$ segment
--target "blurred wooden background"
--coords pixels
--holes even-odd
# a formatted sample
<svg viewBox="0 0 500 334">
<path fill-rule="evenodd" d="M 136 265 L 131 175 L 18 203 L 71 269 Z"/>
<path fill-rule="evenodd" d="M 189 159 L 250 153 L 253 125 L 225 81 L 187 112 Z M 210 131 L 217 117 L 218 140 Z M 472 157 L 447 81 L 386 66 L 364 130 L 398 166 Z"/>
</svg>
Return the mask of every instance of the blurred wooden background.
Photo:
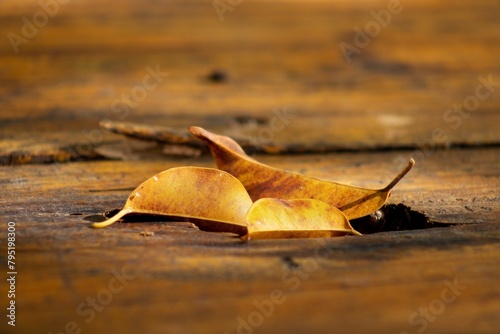
<svg viewBox="0 0 500 334">
<path fill-rule="evenodd" d="M 66 3 L 6 0 L 0 3 L 0 185 L 1 263 L 6 259 L 5 241 L 8 220 L 17 222 L 17 327 L 7 326 L 4 315 L 0 327 L 5 333 L 109 333 L 282 333 L 420 333 L 497 333 L 500 329 L 498 280 L 500 276 L 499 182 L 500 152 L 500 2 L 493 0 L 446 2 L 425 0 L 401 2 L 392 8 L 389 1 L 207 1 L 70 1 Z M 104 119 L 183 128 L 196 124 L 217 132 L 282 143 L 333 148 L 329 154 L 276 156 L 258 156 L 259 160 L 282 168 L 360 186 L 378 187 L 387 183 L 407 157 L 415 156 L 417 167 L 395 190 L 390 202 L 406 204 L 440 222 L 466 224 L 451 228 L 379 233 L 356 238 L 260 241 L 242 244 L 229 235 L 201 232 L 186 223 L 126 223 L 98 231 L 89 229 L 86 217 L 122 206 L 129 192 L 99 190 L 134 187 L 160 170 L 182 165 L 214 166 L 211 158 L 168 157 L 158 149 L 102 131 L 97 124 Z M 258 306 L 270 299 L 275 289 L 285 293 L 268 317 Z M 291 116 L 281 129 L 269 132 L 277 112 L 287 110 Z M 461 288 L 452 302 L 443 302 L 443 291 L 457 279 Z M 134 276 L 119 291 L 113 269 Z M 99 152 L 117 150 L 126 161 L 105 159 Z M 357 30 L 369 28 L 372 36 L 362 44 Z M 357 47 L 356 54 L 346 58 L 340 45 Z M 160 71 L 157 82 L 143 78 Z M 222 18 L 213 5 L 226 6 Z M 1 285 L 3 315 L 6 284 Z M 320 249 L 327 249 L 326 256 L 314 258 Z M 88 298 L 96 298 L 98 305 L 93 310 Z M 379 25 L 372 12 L 388 22 Z M 156 233 L 149 238 L 140 234 L 145 230 Z M 421 314 L 421 307 L 431 311 L 428 318 Z M 212 73 L 219 73 L 223 80 L 213 80 Z"/>
</svg>

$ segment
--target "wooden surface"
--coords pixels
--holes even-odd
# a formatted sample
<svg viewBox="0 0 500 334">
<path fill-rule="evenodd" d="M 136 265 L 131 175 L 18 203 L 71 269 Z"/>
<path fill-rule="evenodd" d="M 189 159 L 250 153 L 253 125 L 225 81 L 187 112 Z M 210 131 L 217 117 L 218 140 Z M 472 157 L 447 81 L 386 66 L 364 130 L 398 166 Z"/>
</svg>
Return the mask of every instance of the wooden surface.
<svg viewBox="0 0 500 334">
<path fill-rule="evenodd" d="M 0 285 L 2 309 L 1 333 L 414 333 L 498 333 L 500 329 L 499 248 L 500 87 L 496 85 L 471 113 L 449 114 L 447 110 L 473 96 L 486 77 L 500 82 L 499 4 L 495 1 L 463 1 L 451 4 L 431 1 L 402 2 L 403 10 L 348 64 L 338 44 L 355 42 L 355 27 L 363 27 L 374 19 L 369 12 L 387 9 L 387 1 L 269 1 L 244 1 L 219 19 L 211 1 L 138 2 L 103 2 L 91 1 L 61 4 L 57 13 L 16 53 L 6 37 L 0 44 L 0 195 L 1 264 L 6 262 L 7 221 L 16 222 L 17 306 L 16 328 L 6 325 L 7 285 L 4 279 Z M 132 141 L 99 129 L 99 122 L 105 119 L 179 128 L 196 125 L 234 136 L 289 145 L 326 148 L 330 153 L 302 155 L 256 155 L 259 160 L 276 167 L 359 186 L 377 188 L 387 184 L 411 155 L 418 161 L 413 171 L 395 188 L 389 203 L 401 203 L 427 216 L 431 221 L 458 226 L 368 234 L 363 236 L 322 239 L 265 240 L 243 243 L 232 235 L 203 232 L 186 222 L 146 221 L 117 224 L 102 230 L 89 229 L 90 222 L 106 211 L 122 207 L 130 191 L 142 181 L 167 168 L 181 165 L 215 166 L 210 156 L 178 157 L 165 155 L 157 144 Z M 29 19 L 41 9 L 36 2 L 7 0 L 0 3 L 0 34 L 22 33 L 23 15 Z M 116 101 L 143 85 L 143 78 L 156 68 L 169 74 L 128 112 L 116 109 Z M 286 109 L 289 113 L 281 128 L 276 117 Z M 223 73 L 220 83 L 210 77 L 215 70 Z M 116 272 L 125 272 L 129 280 L 116 281 Z M 96 298 L 96 310 L 88 305 Z"/>
</svg>

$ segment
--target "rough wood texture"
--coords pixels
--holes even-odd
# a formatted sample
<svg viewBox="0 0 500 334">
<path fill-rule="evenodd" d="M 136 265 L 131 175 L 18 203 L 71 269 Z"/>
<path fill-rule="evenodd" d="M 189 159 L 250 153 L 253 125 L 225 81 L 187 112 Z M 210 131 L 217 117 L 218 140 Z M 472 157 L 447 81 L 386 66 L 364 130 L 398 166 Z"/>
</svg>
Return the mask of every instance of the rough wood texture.
<svg viewBox="0 0 500 334">
<path fill-rule="evenodd" d="M 25 334 L 38 330 L 60 332 L 68 321 L 75 321 L 84 332 L 108 332 L 112 330 L 129 333 L 141 330 L 151 333 L 176 332 L 211 333 L 236 333 L 239 315 L 245 319 L 257 309 L 254 303 L 269 299 L 274 288 L 283 291 L 286 299 L 258 328 L 259 332 L 330 333 L 333 326 L 339 332 L 416 332 L 422 325 L 412 326 L 407 319 L 421 307 L 436 307 L 436 320 L 428 322 L 429 332 L 469 333 L 472 328 L 479 333 L 494 333 L 499 327 L 498 316 L 497 281 L 499 276 L 498 179 L 489 173 L 498 163 L 499 149 L 491 150 L 440 152 L 430 161 L 417 167 L 395 190 L 391 203 L 403 202 L 437 220 L 458 223 L 483 222 L 455 227 L 385 233 L 332 239 L 256 241 L 245 244 L 230 235 L 199 231 L 188 223 L 162 222 L 124 223 L 100 230 L 90 229 L 86 218 L 123 205 L 130 190 L 114 191 L 110 189 L 135 187 L 146 178 L 166 168 L 182 165 L 214 166 L 209 158 L 172 161 L 72 163 L 57 165 L 4 167 L 0 170 L 4 193 L 16 195 L 2 198 L 2 219 L 16 221 L 18 225 L 18 250 L 19 328 Z M 328 177 L 363 186 L 377 186 L 391 176 L 390 163 L 398 153 L 378 154 L 340 154 L 322 157 L 312 156 L 288 157 L 259 157 L 266 163 L 321 177 Z M 101 295 L 105 302 L 107 285 L 113 277 L 112 270 L 123 270 L 134 277 L 90 323 L 86 299 Z M 437 314 L 442 291 L 456 278 L 460 286 L 456 300 Z M 481 165 L 472 176 L 465 171 Z M 142 236 L 141 232 L 154 232 L 154 236 Z M 76 310 L 83 301 L 84 309 Z M 419 314 L 413 321 L 422 321 Z"/>
<path fill-rule="evenodd" d="M 5 312 L 6 280 L 0 284 L 2 305 L 0 333 L 89 333 L 464 333 L 499 333 L 500 257 L 499 197 L 500 87 L 493 85 L 490 93 L 469 115 L 446 112 L 475 94 L 482 77 L 500 81 L 498 1 L 462 1 L 455 3 L 428 1 L 402 2 L 403 10 L 348 64 L 340 51 L 339 42 L 353 43 L 355 26 L 362 27 L 374 19 L 369 12 L 387 9 L 387 1 L 245 1 L 219 19 L 211 1 L 183 1 L 67 2 L 16 54 L 5 36 L 10 32 L 21 34 L 23 15 L 30 20 L 40 9 L 38 2 L 10 0 L 0 3 L 0 62 L 0 234 L 0 262 L 5 264 L 7 221 L 16 221 L 17 305 L 16 328 L 8 327 Z M 345 147 L 353 152 L 315 155 L 257 156 L 266 164 L 314 176 L 375 189 L 386 184 L 412 155 L 418 164 L 393 192 L 390 203 L 402 203 L 438 222 L 460 224 L 453 227 L 371 234 L 358 237 L 305 240 L 266 240 L 243 243 L 231 235 L 198 231 L 189 222 L 138 222 L 117 224 L 99 231 L 88 227 L 98 214 L 123 206 L 130 190 L 152 175 L 170 167 L 184 165 L 215 166 L 210 157 L 190 158 L 165 157 L 155 145 L 133 142 L 101 130 L 97 124 L 104 119 L 183 128 L 196 124 L 217 132 L 278 143 Z M 156 68 L 167 73 L 143 99 L 125 103 L 121 96 L 133 93 Z M 125 161 L 102 161 L 95 149 Z M 277 124 L 284 107 L 294 116 Z"/>
<path fill-rule="evenodd" d="M 369 11 L 387 10 L 387 1 L 364 1 L 354 5 L 346 2 L 315 1 L 306 3 L 281 1 L 242 3 L 220 21 L 211 3 L 197 1 L 160 4 L 153 2 L 101 3 L 94 0 L 83 3 L 69 2 L 26 44 L 19 45 L 17 55 L 6 38 L 0 45 L 2 63 L 1 106 L 2 114 L 0 164 L 30 162 L 25 156 L 32 154 L 34 162 L 86 158 L 90 149 L 104 141 L 112 141 L 117 137 L 100 132 L 98 122 L 103 119 L 179 127 L 197 125 L 226 134 L 307 145 L 316 144 L 351 148 L 398 147 L 456 144 L 460 145 L 499 144 L 500 132 L 493 124 L 500 124 L 498 85 L 468 116 L 456 112 L 445 115 L 446 111 L 475 93 L 480 77 L 499 82 L 500 70 L 497 56 L 500 52 L 497 14 L 498 5 L 494 0 L 454 4 L 425 1 L 402 3 L 402 12 L 391 16 L 391 21 L 348 64 L 339 46 L 343 42 L 355 45 L 356 28 L 375 20 Z M 30 18 L 41 8 L 35 3 L 23 6 L 17 1 L 2 2 L 0 34 L 21 33 L 23 15 Z M 262 131 L 285 106 L 295 116 L 283 130 L 279 123 L 275 132 Z M 143 85 L 143 79 L 157 68 L 169 76 L 147 81 L 152 89 L 136 98 L 122 98 Z M 214 82 L 208 78 L 218 68 L 228 74 L 225 82 Z M 433 130 L 442 128 L 445 134 L 433 137 Z"/>
</svg>

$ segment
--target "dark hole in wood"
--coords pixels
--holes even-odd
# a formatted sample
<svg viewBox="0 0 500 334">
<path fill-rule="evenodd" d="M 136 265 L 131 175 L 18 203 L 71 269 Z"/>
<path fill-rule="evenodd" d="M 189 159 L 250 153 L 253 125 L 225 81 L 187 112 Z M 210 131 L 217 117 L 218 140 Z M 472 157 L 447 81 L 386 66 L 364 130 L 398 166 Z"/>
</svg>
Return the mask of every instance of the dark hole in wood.
<svg viewBox="0 0 500 334">
<path fill-rule="evenodd" d="M 227 81 L 228 79 L 228 75 L 226 71 L 222 70 L 213 70 L 207 75 L 207 79 L 211 82 L 216 83 L 222 83 Z"/>
<path fill-rule="evenodd" d="M 412 210 L 411 208 L 403 204 L 387 204 L 375 212 L 367 216 L 351 220 L 350 222 L 354 229 L 363 234 L 369 234 L 381 232 L 422 229 L 437 227 L 446 227 L 451 225 L 432 221 L 425 215 L 417 211 Z"/>
<path fill-rule="evenodd" d="M 85 221 L 94 222 L 101 222 L 107 219 L 106 218 L 104 215 L 88 215 L 90 216 L 86 216 L 83 218 Z"/>
</svg>

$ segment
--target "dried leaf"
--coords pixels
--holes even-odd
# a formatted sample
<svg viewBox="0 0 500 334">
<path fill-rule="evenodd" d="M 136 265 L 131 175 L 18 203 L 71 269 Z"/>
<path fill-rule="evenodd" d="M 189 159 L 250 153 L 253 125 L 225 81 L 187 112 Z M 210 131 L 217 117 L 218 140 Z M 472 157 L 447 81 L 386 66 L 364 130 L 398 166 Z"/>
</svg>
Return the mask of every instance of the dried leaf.
<svg viewBox="0 0 500 334">
<path fill-rule="evenodd" d="M 243 150 L 235 141 L 228 137 L 214 134 L 200 127 L 189 127 L 190 132 L 208 144 L 218 168 L 232 174 L 240 180 L 254 201 L 263 198 L 301 199 L 316 199 L 327 203 L 341 210 L 348 219 L 358 218 L 369 214 L 379 209 L 387 200 L 393 187 L 398 183 L 415 164 L 412 158 L 408 164 L 386 188 L 375 190 L 345 185 L 330 181 L 305 176 L 271 167 L 258 162 L 245 154 Z"/>
<path fill-rule="evenodd" d="M 241 235 L 247 234 L 245 216 L 252 203 L 251 199 L 241 183 L 233 176 L 223 171 L 214 169 L 197 167 L 178 167 L 169 169 L 156 175 L 139 185 L 131 194 L 122 210 L 110 219 L 91 225 L 96 228 L 105 227 L 112 224 L 127 214 L 134 213 L 162 215 L 186 218 L 203 230 L 218 232 L 231 232 Z"/>
<path fill-rule="evenodd" d="M 361 235 L 353 229 L 345 215 L 338 209 L 322 201 L 311 199 L 304 199 L 286 200 L 270 198 L 263 198 L 255 202 L 250 208 L 246 216 L 248 233 L 244 238 L 248 239 L 293 238 L 304 238 L 327 237 L 342 236 L 348 234 Z"/>
</svg>

